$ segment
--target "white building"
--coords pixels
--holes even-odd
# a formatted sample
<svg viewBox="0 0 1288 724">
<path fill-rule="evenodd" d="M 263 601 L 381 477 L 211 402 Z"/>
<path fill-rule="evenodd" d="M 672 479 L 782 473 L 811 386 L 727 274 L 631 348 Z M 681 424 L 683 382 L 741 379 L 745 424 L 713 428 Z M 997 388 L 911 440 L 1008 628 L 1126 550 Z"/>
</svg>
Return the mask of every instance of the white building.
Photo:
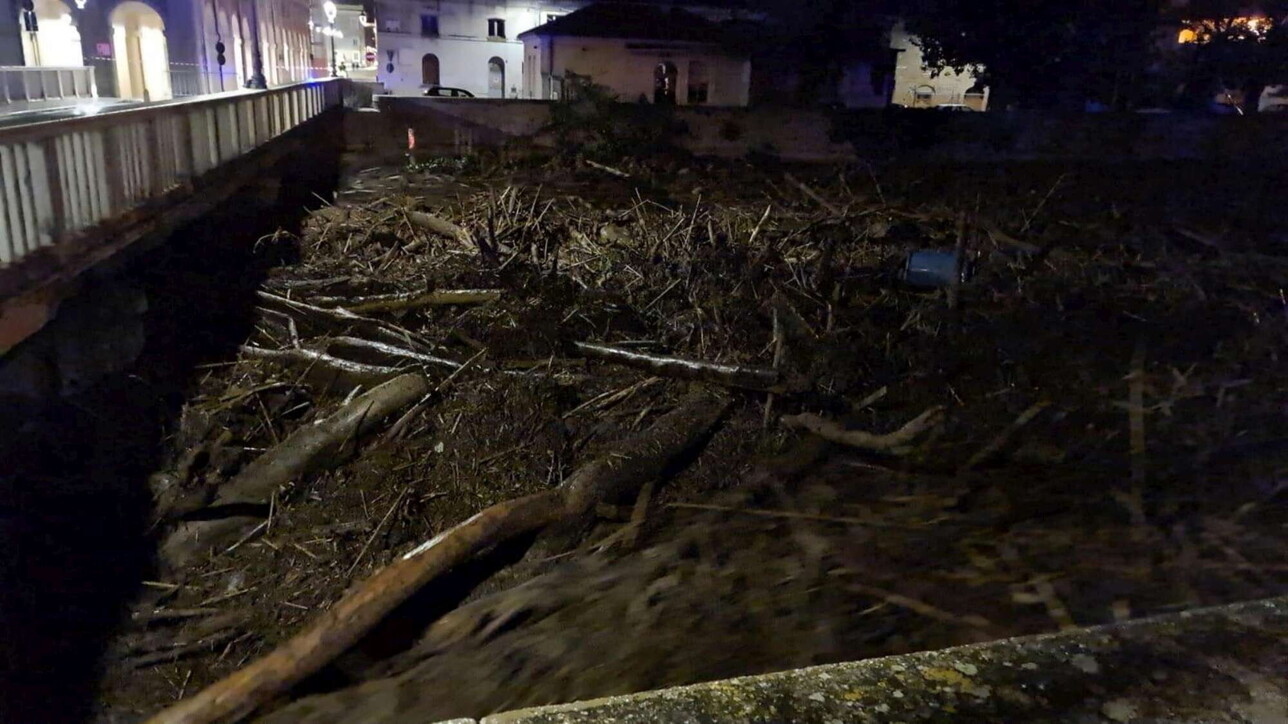
<svg viewBox="0 0 1288 724">
<path fill-rule="evenodd" d="M 196 23 L 199 49 L 196 67 L 201 79 L 198 92 L 216 92 L 244 87 L 254 72 L 254 44 L 256 35 L 254 26 L 257 22 L 265 81 L 270 86 L 313 78 L 308 21 L 310 4 L 309 0 L 200 0 L 201 12 L 192 19 Z M 224 63 L 220 66 L 218 48 L 221 42 L 224 47 Z M 193 5 L 197 3 L 175 3 L 170 6 Z"/>
<path fill-rule="evenodd" d="M 899 51 L 895 73 L 892 103 L 908 107 L 925 108 L 948 104 L 962 104 L 979 111 L 987 110 L 987 89 L 976 88 L 976 75 L 968 71 L 960 73 L 947 69 L 934 76 L 923 67 L 923 55 L 915 37 L 909 35 L 899 23 L 892 30 L 890 36 L 890 47 Z"/>
<path fill-rule="evenodd" d="M 375 76 L 376 64 L 374 40 L 374 20 L 368 18 L 361 4 L 335 4 L 335 18 L 333 23 L 328 19 L 324 2 L 315 2 L 312 6 L 310 25 L 312 36 L 313 67 L 330 74 L 332 62 L 332 50 L 334 50 L 336 70 L 340 76 L 372 80 Z"/>
<path fill-rule="evenodd" d="M 751 59 L 721 45 L 721 27 L 700 16 L 677 8 L 600 2 L 522 33 L 524 56 L 522 68 L 523 95 L 528 98 L 557 99 L 562 95 L 564 81 L 574 75 L 610 89 L 621 99 L 687 105 L 746 106 L 749 100 Z"/>
<path fill-rule="evenodd" d="M 243 87 L 254 73 L 254 45 L 258 36 L 265 80 L 271 86 L 310 77 L 309 33 L 308 24 L 309 0 L 33 0 L 30 12 L 13 3 L 14 11 L 0 20 L 0 61 L 27 66 L 93 67 L 99 95 L 146 100 L 158 100 Z"/>
<path fill-rule="evenodd" d="M 466 89 L 480 97 L 516 97 L 520 93 L 523 46 L 517 35 L 582 6 L 579 0 L 475 2 L 471 0 L 378 0 L 376 5 L 378 48 L 377 78 L 389 92 L 396 94 L 418 94 L 425 88 L 436 85 Z"/>
<path fill-rule="evenodd" d="M 430 85 L 463 88 L 480 97 L 527 98 L 523 76 L 524 50 L 518 35 L 591 4 L 591 0 L 496 0 L 481 2 L 474 0 L 376 0 L 378 55 L 377 78 L 391 94 L 419 94 Z M 632 7 L 669 9 L 677 6 L 716 22 L 733 18 L 760 17 L 742 10 L 743 0 L 699 0 L 696 4 L 674 0 L 628 0 Z"/>
</svg>

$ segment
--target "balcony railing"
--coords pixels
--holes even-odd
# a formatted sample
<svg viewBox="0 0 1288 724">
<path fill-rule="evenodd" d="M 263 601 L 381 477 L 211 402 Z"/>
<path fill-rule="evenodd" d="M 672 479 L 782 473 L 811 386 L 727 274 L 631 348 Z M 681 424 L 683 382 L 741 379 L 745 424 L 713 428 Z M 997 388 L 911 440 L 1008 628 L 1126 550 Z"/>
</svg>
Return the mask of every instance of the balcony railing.
<svg viewBox="0 0 1288 724">
<path fill-rule="evenodd" d="M 81 66 L 75 67 L 42 67 L 0 66 L 0 104 L 75 98 L 92 98 L 97 96 L 93 68 Z"/>
<path fill-rule="evenodd" d="M 308 82 L 260 91 L 237 91 L 101 114 L 0 129 L 0 272 L 29 256 L 53 246 L 47 256 L 60 266 L 96 247 L 90 230 L 129 215 L 131 211 L 169 195 L 186 193 L 206 173 L 342 103 L 342 80 Z M 0 273 L 0 297 L 15 292 L 13 275 Z"/>
</svg>

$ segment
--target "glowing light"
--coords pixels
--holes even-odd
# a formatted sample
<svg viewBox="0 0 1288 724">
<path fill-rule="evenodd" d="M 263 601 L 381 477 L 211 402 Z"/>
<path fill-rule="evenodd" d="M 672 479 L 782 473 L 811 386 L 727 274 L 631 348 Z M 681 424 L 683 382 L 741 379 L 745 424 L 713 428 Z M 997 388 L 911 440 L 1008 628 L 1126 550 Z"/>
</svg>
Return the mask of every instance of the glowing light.
<svg viewBox="0 0 1288 724">
<path fill-rule="evenodd" d="M 1236 17 L 1215 21 L 1186 21 L 1187 27 L 1179 31 L 1177 39 L 1178 44 L 1190 44 L 1208 42 L 1214 36 L 1226 31 L 1244 30 L 1255 36 L 1263 36 L 1271 30 L 1272 22 L 1268 17 Z"/>
<path fill-rule="evenodd" d="M 334 23 L 338 13 L 338 9 L 335 3 L 331 0 L 327 0 L 323 4 L 323 11 L 329 23 Z"/>
</svg>

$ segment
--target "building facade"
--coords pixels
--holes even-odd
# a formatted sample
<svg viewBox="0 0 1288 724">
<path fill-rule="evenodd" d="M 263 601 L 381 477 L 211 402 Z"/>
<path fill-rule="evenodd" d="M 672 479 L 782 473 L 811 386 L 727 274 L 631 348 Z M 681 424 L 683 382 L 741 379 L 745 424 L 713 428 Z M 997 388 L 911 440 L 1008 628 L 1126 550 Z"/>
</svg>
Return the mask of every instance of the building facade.
<svg viewBox="0 0 1288 724">
<path fill-rule="evenodd" d="M 498 2 L 474 2 L 470 0 L 379 0 L 376 4 L 378 48 L 377 57 L 377 79 L 389 93 L 403 95 L 416 94 L 433 85 L 462 88 L 479 97 L 508 98 L 521 97 L 523 44 L 518 38 L 520 34 L 583 6 L 578 0 Z"/>
<path fill-rule="evenodd" d="M 255 74 L 255 44 L 260 43 L 264 82 L 274 86 L 312 76 L 308 0 L 0 0 L 0 64 L 49 67 L 92 66 L 100 95 L 151 101 L 243 88 Z"/>
<path fill-rule="evenodd" d="M 311 7 L 310 29 L 312 36 L 312 52 L 314 67 L 330 75 L 334 69 L 336 75 L 374 81 L 376 68 L 375 23 L 368 15 L 363 6 L 358 4 L 336 4 L 334 22 L 329 20 L 322 2 L 315 2 Z"/>
<path fill-rule="evenodd" d="M 188 31 L 179 34 L 192 37 L 191 41 L 178 44 L 170 65 L 176 95 L 184 96 L 239 89 L 248 86 L 256 72 L 255 46 L 258 39 L 263 81 L 270 87 L 315 77 L 311 55 L 308 0 L 169 0 L 173 24 Z"/>
<path fill-rule="evenodd" d="M 605 87 L 624 100 L 683 105 L 740 106 L 748 105 L 751 73 L 750 57 L 723 44 L 721 27 L 703 17 L 681 10 L 634 5 L 596 4 L 551 21 L 522 34 L 524 53 L 522 68 L 522 97 L 554 100 L 563 96 L 565 82 L 575 76 Z"/>
<path fill-rule="evenodd" d="M 963 105 L 977 111 L 987 110 L 988 90 L 978 86 L 976 76 L 969 72 L 958 73 L 947 69 L 935 75 L 925 69 L 923 56 L 914 36 L 909 35 L 901 24 L 895 24 L 890 35 L 890 47 L 899 51 L 895 69 L 892 103 L 911 108 L 927 108 L 945 105 Z"/>
</svg>

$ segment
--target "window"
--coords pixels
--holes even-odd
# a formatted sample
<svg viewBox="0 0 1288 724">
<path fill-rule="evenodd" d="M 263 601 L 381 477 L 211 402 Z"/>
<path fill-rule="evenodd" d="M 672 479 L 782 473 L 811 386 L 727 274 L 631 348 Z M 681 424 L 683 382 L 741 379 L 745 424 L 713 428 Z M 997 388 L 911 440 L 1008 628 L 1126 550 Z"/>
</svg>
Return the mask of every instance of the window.
<svg viewBox="0 0 1288 724">
<path fill-rule="evenodd" d="M 400 19 L 385 19 L 383 22 L 383 32 L 400 33 L 402 32 L 401 21 Z"/>
<path fill-rule="evenodd" d="M 439 36 L 439 31 L 438 16 L 431 14 L 420 14 L 420 32 L 422 37 L 435 37 Z"/>
<path fill-rule="evenodd" d="M 688 71 L 688 82 L 687 103 L 692 104 L 702 104 L 708 102 L 709 86 L 705 64 L 700 61 L 690 61 Z"/>
<path fill-rule="evenodd" d="M 505 23 L 504 19 L 492 18 L 488 20 L 488 38 L 494 38 L 503 39 L 506 37 L 505 32 Z"/>
</svg>

